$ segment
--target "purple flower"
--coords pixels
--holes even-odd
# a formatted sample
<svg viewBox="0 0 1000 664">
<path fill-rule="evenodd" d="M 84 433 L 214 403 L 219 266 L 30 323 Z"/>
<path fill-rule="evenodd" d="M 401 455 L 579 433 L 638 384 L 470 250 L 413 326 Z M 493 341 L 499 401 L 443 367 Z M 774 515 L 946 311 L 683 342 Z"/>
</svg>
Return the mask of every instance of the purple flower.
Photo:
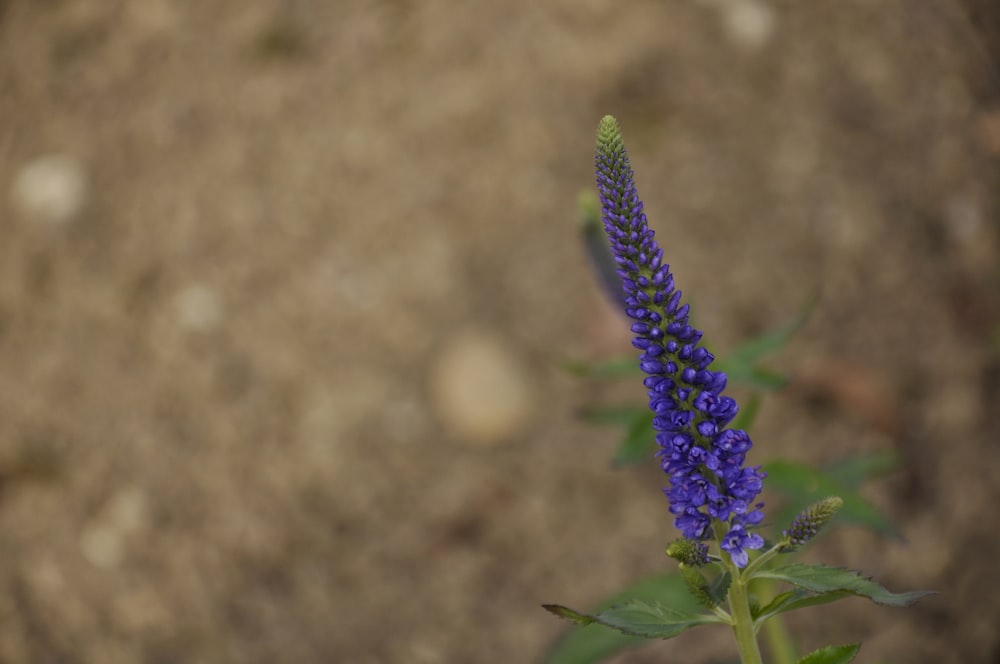
<svg viewBox="0 0 1000 664">
<path fill-rule="evenodd" d="M 763 539 L 747 529 L 762 521 L 761 503 L 753 504 L 761 489 L 764 473 L 757 467 L 745 467 L 745 455 L 753 444 L 745 431 L 725 428 L 738 412 L 735 400 L 722 394 L 726 384 L 726 374 L 708 369 L 715 356 L 698 344 L 703 334 L 688 323 L 689 306 L 681 303 L 681 291 L 674 289 L 674 279 L 650 228 L 634 183 L 634 177 L 616 119 L 604 116 L 597 135 L 596 172 L 604 225 L 623 286 L 625 313 L 632 319 L 633 345 L 641 351 L 638 362 L 644 374 L 662 468 L 671 480 L 665 492 L 677 527 L 687 539 L 703 540 L 716 536 L 737 566 L 744 567 L 748 561 L 747 551 L 762 548 Z M 727 526 L 726 533 L 714 533 L 713 521 Z"/>
<path fill-rule="evenodd" d="M 739 567 L 745 567 L 749 561 L 747 550 L 759 549 L 763 546 L 764 542 L 762 537 L 757 534 L 747 532 L 746 528 L 741 524 L 737 523 L 732 526 L 728 534 L 723 538 L 720 546 L 725 552 L 729 553 L 734 563 Z"/>
</svg>

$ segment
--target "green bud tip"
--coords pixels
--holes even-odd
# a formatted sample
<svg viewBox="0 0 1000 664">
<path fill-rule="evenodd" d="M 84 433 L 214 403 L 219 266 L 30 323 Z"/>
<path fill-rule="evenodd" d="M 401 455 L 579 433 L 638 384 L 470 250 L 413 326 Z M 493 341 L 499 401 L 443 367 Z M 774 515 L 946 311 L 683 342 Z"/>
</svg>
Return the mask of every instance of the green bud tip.
<svg viewBox="0 0 1000 664">
<path fill-rule="evenodd" d="M 623 149 L 623 141 L 620 128 L 616 119 L 610 115 L 606 115 L 601 119 L 597 135 L 597 146 L 598 152 L 605 154 L 609 154 Z"/>
</svg>

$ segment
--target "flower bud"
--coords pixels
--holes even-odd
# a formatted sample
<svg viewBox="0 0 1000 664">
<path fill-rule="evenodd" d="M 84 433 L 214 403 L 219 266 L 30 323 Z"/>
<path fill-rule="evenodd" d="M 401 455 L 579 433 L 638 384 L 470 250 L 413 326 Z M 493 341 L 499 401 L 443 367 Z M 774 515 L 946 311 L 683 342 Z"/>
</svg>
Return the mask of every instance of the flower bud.
<svg viewBox="0 0 1000 664">
<path fill-rule="evenodd" d="M 843 505 L 843 501 L 840 497 L 832 496 L 811 505 L 796 516 L 789 528 L 782 533 L 784 538 L 781 551 L 791 551 L 814 538 L 822 527 L 836 515 Z"/>
<path fill-rule="evenodd" d="M 680 538 L 670 543 L 666 549 L 666 554 L 683 565 L 694 567 L 700 567 L 706 565 L 709 561 L 707 545 L 697 540 L 686 538 Z"/>
</svg>

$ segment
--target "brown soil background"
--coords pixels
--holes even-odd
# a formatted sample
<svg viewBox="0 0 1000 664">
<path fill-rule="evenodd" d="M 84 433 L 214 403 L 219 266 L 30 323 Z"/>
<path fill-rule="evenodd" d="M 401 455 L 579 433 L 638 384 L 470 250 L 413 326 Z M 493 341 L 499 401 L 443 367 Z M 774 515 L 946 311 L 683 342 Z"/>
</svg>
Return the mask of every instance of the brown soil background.
<svg viewBox="0 0 1000 664">
<path fill-rule="evenodd" d="M 577 236 L 574 201 L 591 184 L 593 132 L 605 112 L 620 119 L 653 225 L 713 347 L 721 351 L 793 315 L 812 294 L 821 297 L 813 319 L 774 364 L 794 376 L 793 387 L 767 400 L 755 431 L 754 462 L 779 456 L 819 463 L 855 453 L 899 449 L 906 467 L 868 492 L 906 536 L 898 543 L 843 527 L 810 557 L 865 570 L 894 590 L 941 590 L 909 610 L 881 609 L 857 600 L 801 613 L 792 623 L 807 647 L 864 640 L 861 662 L 1000 662 L 997 505 L 1000 501 L 997 173 L 1000 138 L 997 11 L 990 3 L 935 0 L 671 0 L 664 2 L 218 1 L 5 0 L 0 9 L 0 662 L 407 662 L 536 662 L 568 626 L 538 608 L 554 601 L 584 608 L 633 579 L 670 568 L 661 547 L 674 536 L 657 469 L 611 468 L 616 433 L 579 422 L 582 405 L 642 400 L 641 386 L 580 380 L 557 368 L 564 358 L 607 359 L 629 351 L 626 329 L 595 286 Z M 707 628 L 621 656 L 615 662 L 695 661 L 732 652 L 729 634 Z M 45 155 L 61 155 L 54 180 L 24 175 Z"/>
</svg>

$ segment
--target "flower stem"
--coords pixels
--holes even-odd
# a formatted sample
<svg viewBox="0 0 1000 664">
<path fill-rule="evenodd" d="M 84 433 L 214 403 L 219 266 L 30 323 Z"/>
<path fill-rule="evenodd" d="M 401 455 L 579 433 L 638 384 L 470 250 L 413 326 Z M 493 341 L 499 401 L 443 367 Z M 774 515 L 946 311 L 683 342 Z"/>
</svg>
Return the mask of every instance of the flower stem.
<svg viewBox="0 0 1000 664">
<path fill-rule="evenodd" d="M 764 633 L 765 644 L 774 664 L 794 664 L 798 659 L 795 646 L 781 616 L 773 616 L 761 626 Z"/>
<path fill-rule="evenodd" d="M 742 664 L 763 664 L 754 629 L 753 621 L 750 610 L 747 586 L 748 582 L 737 568 L 732 565 L 733 579 L 728 592 L 729 605 L 733 620 L 733 627 Z"/>
</svg>

